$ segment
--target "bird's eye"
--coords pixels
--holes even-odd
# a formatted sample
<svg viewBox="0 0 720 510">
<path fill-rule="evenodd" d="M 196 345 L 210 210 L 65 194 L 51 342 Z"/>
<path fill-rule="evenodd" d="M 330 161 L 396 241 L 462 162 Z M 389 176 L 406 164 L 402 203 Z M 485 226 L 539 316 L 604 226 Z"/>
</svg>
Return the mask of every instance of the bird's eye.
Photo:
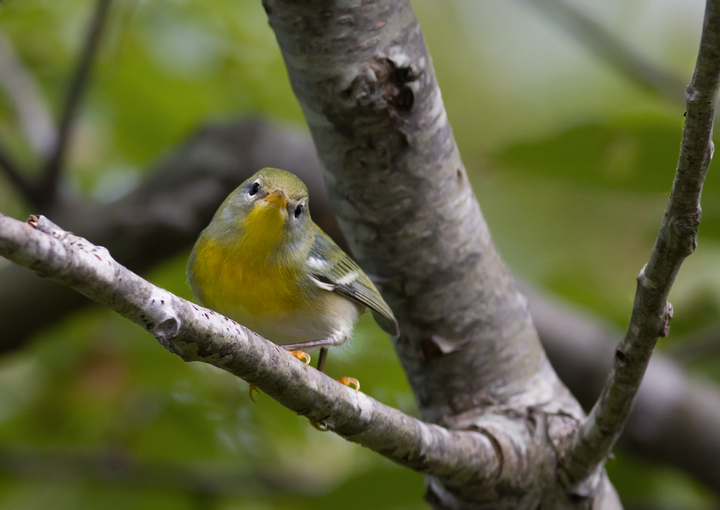
<svg viewBox="0 0 720 510">
<path fill-rule="evenodd" d="M 260 185 L 259 182 L 254 182 L 251 186 L 248 191 L 248 193 L 250 196 L 254 196 L 259 190 L 260 189 Z"/>
<path fill-rule="evenodd" d="M 302 213 L 304 209 L 303 205 L 301 204 L 296 207 L 294 212 L 294 216 L 296 219 L 299 218 Z"/>
</svg>

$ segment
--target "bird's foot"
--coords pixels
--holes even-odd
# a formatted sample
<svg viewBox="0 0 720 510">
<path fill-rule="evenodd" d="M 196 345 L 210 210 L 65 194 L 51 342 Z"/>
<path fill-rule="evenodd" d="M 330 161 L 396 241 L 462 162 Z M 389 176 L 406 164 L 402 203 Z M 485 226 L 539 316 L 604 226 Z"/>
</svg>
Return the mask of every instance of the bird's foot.
<svg viewBox="0 0 720 510">
<path fill-rule="evenodd" d="M 311 360 L 311 356 L 305 352 L 300 350 L 292 350 L 287 352 L 301 361 L 304 361 L 305 367 L 309 364 Z"/>
<path fill-rule="evenodd" d="M 354 385 L 355 387 L 355 391 L 359 391 L 360 387 L 360 383 L 359 382 L 356 378 L 348 377 L 342 377 L 338 379 L 337 379 L 340 383 L 350 387 L 350 385 Z"/>
<path fill-rule="evenodd" d="M 257 403 L 253 396 L 253 392 L 257 392 L 260 393 L 260 392 L 259 388 L 255 385 L 253 384 L 249 384 L 249 396 L 251 400 L 255 403 Z"/>
</svg>

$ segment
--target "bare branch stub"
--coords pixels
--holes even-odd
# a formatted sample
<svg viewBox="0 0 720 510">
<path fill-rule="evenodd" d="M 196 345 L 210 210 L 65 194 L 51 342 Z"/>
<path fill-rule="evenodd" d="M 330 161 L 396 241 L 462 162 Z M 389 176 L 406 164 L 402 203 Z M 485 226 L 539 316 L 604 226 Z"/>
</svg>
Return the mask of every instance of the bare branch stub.
<svg viewBox="0 0 720 510">
<path fill-rule="evenodd" d="M 667 334 L 673 309 L 666 299 L 682 262 L 696 248 L 700 213 L 700 196 L 713 151 L 711 136 L 716 98 L 720 81 L 720 1 L 707 0 L 704 24 L 695 72 L 686 93 L 687 109 L 679 160 L 667 209 L 649 261 L 637 277 L 637 291 L 627 333 L 617 349 L 613 367 L 598 401 L 579 431 L 568 444 L 565 451 L 564 468 L 569 483 L 579 483 L 601 466 L 621 433 L 658 338 Z"/>
</svg>

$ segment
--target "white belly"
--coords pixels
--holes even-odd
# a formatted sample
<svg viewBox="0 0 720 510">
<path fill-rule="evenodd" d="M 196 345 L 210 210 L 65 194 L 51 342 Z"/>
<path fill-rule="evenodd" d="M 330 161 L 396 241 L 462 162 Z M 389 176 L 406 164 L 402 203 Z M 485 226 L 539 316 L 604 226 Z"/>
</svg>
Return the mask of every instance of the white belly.
<svg viewBox="0 0 720 510">
<path fill-rule="evenodd" d="M 342 345 L 351 335 L 353 327 L 365 307 L 333 292 L 327 292 L 319 298 L 317 303 L 311 303 L 307 308 L 293 311 L 289 313 L 281 312 L 270 315 L 259 320 L 247 314 L 241 309 L 219 311 L 271 341 L 280 345 L 295 344 L 332 338 L 332 345 Z M 322 314 L 319 310 L 326 310 Z"/>
</svg>

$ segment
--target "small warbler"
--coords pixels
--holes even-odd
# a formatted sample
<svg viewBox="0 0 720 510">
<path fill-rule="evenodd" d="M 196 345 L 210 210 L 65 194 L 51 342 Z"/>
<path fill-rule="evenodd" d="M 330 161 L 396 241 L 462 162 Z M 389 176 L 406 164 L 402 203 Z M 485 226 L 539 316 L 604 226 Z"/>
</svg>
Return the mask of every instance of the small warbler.
<svg viewBox="0 0 720 510">
<path fill-rule="evenodd" d="M 308 208 L 308 191 L 303 182 L 291 173 L 276 168 L 263 168 L 230 194 L 220 207 L 209 225 L 200 235 L 192 251 L 187 268 L 188 279 L 195 297 L 204 305 L 236 321 L 295 354 L 298 358 L 309 357 L 302 351 L 321 348 L 318 369 L 322 371 L 328 346 L 341 346 L 351 334 L 354 325 L 366 306 L 370 308 L 378 324 L 393 336 L 398 336 L 398 324 L 391 310 L 363 270 L 312 221 Z"/>
</svg>

